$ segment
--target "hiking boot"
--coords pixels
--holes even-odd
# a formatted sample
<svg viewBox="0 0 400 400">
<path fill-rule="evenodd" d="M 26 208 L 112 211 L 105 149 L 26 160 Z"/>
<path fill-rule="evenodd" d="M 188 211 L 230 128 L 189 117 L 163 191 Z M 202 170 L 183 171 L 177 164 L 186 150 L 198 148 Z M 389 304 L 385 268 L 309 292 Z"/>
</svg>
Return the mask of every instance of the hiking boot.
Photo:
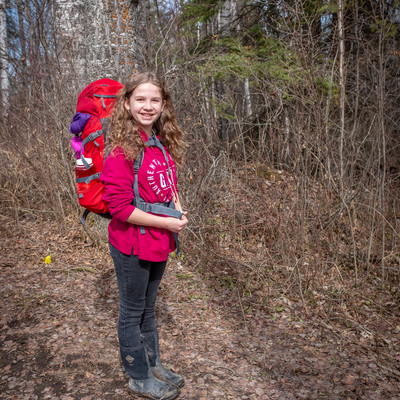
<svg viewBox="0 0 400 400">
<path fill-rule="evenodd" d="M 179 394 L 179 389 L 175 386 L 157 379 L 152 373 L 149 364 L 144 346 L 140 344 L 140 346 L 128 348 L 120 346 L 122 360 L 125 370 L 130 376 L 130 378 L 128 386 L 134 393 L 151 399 L 168 400 L 175 399 Z"/>
<path fill-rule="evenodd" d="M 152 374 L 157 378 L 174 385 L 180 388 L 184 385 L 184 380 L 182 376 L 164 367 L 161 363 L 159 351 L 159 346 L 158 333 L 156 332 L 149 335 L 142 335 L 143 342 L 149 363 Z"/>
<path fill-rule="evenodd" d="M 178 397 L 180 392 L 178 388 L 167 383 L 156 379 L 154 376 L 147 379 L 142 380 L 130 378 L 128 386 L 132 390 L 134 394 L 137 394 L 147 398 L 161 400 L 170 400 L 174 399 Z"/>
</svg>

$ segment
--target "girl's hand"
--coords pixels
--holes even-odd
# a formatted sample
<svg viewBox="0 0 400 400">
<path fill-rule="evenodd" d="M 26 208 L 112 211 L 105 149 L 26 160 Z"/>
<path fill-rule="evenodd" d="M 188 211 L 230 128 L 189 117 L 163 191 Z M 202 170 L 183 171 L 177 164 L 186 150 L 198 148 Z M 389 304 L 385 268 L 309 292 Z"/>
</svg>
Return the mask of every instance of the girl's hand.
<svg viewBox="0 0 400 400">
<path fill-rule="evenodd" d="M 165 219 L 166 225 L 166 229 L 167 229 L 175 233 L 178 233 L 185 228 L 188 222 L 188 220 L 186 217 L 187 212 L 184 212 L 181 218 L 182 219 L 178 219 L 173 217 L 166 217 Z"/>
</svg>

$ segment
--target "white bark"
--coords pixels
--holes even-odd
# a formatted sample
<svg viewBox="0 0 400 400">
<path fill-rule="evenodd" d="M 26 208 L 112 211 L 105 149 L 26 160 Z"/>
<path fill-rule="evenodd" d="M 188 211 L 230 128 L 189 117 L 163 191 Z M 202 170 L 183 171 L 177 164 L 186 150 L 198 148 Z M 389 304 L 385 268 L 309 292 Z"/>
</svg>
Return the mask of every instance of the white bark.
<svg viewBox="0 0 400 400">
<path fill-rule="evenodd" d="M 2 109 L 3 115 L 7 115 L 8 103 L 9 90 L 8 67 L 8 62 L 7 39 L 7 30 L 6 19 L 5 4 L 5 0 L 0 0 L 0 51 L 1 73 L 0 77 L 1 81 L 0 83 L 1 93 Z"/>
<path fill-rule="evenodd" d="M 237 14 L 236 7 L 236 0 L 227 0 L 223 2 L 222 7 L 217 16 L 218 30 L 222 36 L 226 35 L 230 32 L 228 31 L 233 29 L 233 25 Z"/>
<path fill-rule="evenodd" d="M 339 100 L 340 106 L 340 146 L 339 150 L 340 156 L 340 167 L 341 189 L 341 195 L 343 200 L 344 198 L 343 187 L 344 169 L 343 150 L 344 146 L 345 134 L 345 129 L 344 122 L 345 112 L 344 108 L 345 106 L 344 101 L 345 97 L 344 74 L 344 40 L 343 17 L 343 0 L 338 0 L 338 25 L 339 47 L 339 84 L 340 96 Z"/>
<path fill-rule="evenodd" d="M 133 28 L 134 11 L 130 5 L 132 2 L 117 0 L 56 0 L 58 12 L 57 13 L 62 40 L 66 50 L 61 57 L 62 63 L 66 71 L 70 71 L 72 67 L 80 80 L 87 82 L 104 77 L 118 79 L 122 76 L 131 74 L 136 65 L 135 59 L 136 55 L 136 47 L 135 32 Z"/>
<path fill-rule="evenodd" d="M 85 37 L 85 31 L 88 36 L 87 22 L 90 20 L 90 14 L 83 0 L 56 0 L 57 4 L 57 14 L 58 24 L 60 31 L 60 41 L 65 51 L 61 56 L 61 66 L 67 71 L 73 69 L 80 80 L 84 80 L 87 74 L 86 67 L 88 59 L 84 49 Z M 86 2 L 91 4 L 91 1 Z"/>
<path fill-rule="evenodd" d="M 248 117 L 251 118 L 253 113 L 252 112 L 252 107 L 250 89 L 249 80 L 247 77 L 244 82 L 244 86 L 245 98 L 247 113 Z"/>
</svg>

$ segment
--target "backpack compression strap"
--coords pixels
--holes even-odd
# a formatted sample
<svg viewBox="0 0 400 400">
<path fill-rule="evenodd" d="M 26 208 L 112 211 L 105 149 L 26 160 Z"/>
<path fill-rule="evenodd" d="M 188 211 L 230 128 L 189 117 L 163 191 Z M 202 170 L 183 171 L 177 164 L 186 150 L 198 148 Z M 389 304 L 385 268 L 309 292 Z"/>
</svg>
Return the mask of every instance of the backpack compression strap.
<svg viewBox="0 0 400 400">
<path fill-rule="evenodd" d="M 143 161 L 143 150 L 137 158 L 134 163 L 135 178 L 134 179 L 134 190 L 135 206 L 141 210 L 148 213 L 159 214 L 165 215 L 173 217 L 180 219 L 182 217 L 183 213 L 175 209 L 175 205 L 173 201 L 161 203 L 148 203 L 143 200 L 140 196 L 138 186 L 138 172 L 140 168 Z M 167 164 L 168 175 L 170 179 L 173 179 L 171 175 L 171 170 L 169 164 L 168 158 L 166 154 L 165 150 L 160 141 L 156 138 L 157 139 L 151 139 L 145 144 L 148 146 L 154 146 L 158 148 L 162 151 Z M 179 246 L 178 235 L 173 232 L 173 236 L 175 241 L 177 250 L 177 254 L 180 254 L 180 250 Z M 145 228 L 142 226 L 140 226 L 140 230 L 141 234 L 145 234 Z"/>
<path fill-rule="evenodd" d="M 104 143 L 106 140 L 106 136 L 108 128 L 108 122 L 109 122 L 108 118 L 104 118 L 100 120 L 102 128 L 99 130 L 89 135 L 82 141 L 80 153 L 80 157 L 82 162 L 86 169 L 90 169 L 90 165 L 87 162 L 84 156 L 84 147 L 88 142 L 93 141 L 96 146 L 99 147 L 99 145 L 95 140 L 102 135 L 104 136 Z M 101 173 L 99 172 L 83 178 L 76 178 L 76 182 L 80 183 L 84 182 L 85 184 L 89 184 L 92 180 L 100 178 Z M 83 214 L 81 218 L 81 224 L 85 227 L 87 215 L 91 212 L 86 209 Z M 103 213 L 98 215 L 103 217 L 111 220 L 111 213 Z M 100 95 L 97 97 L 117 97 L 115 96 L 105 96 Z"/>
<path fill-rule="evenodd" d="M 104 118 L 100 120 L 102 128 L 90 134 L 83 140 L 81 144 L 80 157 L 82 162 L 86 169 L 90 168 L 89 164 L 87 163 L 84 157 L 84 148 L 87 143 L 91 141 L 93 141 L 97 147 L 101 146 L 96 142 L 96 139 L 103 135 L 104 137 L 104 143 L 106 140 L 106 135 L 108 127 L 108 118 Z"/>
</svg>

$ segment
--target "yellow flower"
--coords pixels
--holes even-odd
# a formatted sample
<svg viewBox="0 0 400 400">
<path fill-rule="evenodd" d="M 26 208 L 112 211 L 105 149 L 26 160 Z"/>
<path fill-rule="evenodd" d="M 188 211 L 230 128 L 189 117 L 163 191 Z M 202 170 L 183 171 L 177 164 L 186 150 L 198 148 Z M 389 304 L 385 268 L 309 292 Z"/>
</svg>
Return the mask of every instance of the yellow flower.
<svg viewBox="0 0 400 400">
<path fill-rule="evenodd" d="M 47 264 L 51 264 L 51 256 L 49 255 L 45 257 L 45 259 L 44 263 Z"/>
</svg>

